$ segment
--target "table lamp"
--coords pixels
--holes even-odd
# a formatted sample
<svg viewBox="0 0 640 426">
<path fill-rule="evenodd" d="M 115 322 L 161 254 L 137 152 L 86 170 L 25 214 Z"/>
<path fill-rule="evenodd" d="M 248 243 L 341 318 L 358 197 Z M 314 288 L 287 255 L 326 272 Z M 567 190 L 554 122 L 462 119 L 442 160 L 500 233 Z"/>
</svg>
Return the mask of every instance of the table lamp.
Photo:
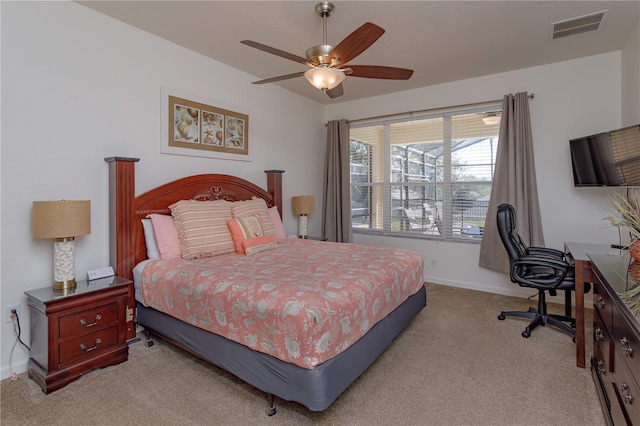
<svg viewBox="0 0 640 426">
<path fill-rule="evenodd" d="M 292 205 L 293 213 L 300 216 L 299 219 L 299 237 L 304 239 L 308 238 L 307 229 L 307 215 L 315 212 L 315 203 L 314 196 L 293 196 L 292 199 Z"/>
<path fill-rule="evenodd" d="M 76 284 L 74 266 L 75 237 L 91 233 L 90 217 L 90 200 L 77 201 L 61 200 L 59 201 L 34 201 L 32 215 L 32 230 L 34 238 L 49 238 L 54 239 L 54 277 L 53 290 L 59 290 L 75 288 Z"/>
</svg>

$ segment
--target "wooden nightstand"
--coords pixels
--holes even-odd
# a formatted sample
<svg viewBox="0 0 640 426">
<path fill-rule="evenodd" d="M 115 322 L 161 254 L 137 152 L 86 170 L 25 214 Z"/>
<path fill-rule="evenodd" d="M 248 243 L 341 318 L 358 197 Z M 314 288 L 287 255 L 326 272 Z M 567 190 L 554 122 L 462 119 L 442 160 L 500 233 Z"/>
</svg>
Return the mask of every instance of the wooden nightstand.
<svg viewBox="0 0 640 426">
<path fill-rule="evenodd" d="M 26 292 L 30 313 L 31 356 L 28 366 L 29 377 L 39 384 L 45 393 L 50 393 L 65 386 L 91 370 L 117 364 L 126 361 L 128 357 L 128 348 L 126 336 L 127 322 L 134 319 L 127 317 L 127 302 L 132 281 L 117 277 L 109 277 L 91 281 L 79 281 L 75 289 L 64 293 L 53 290 L 51 286 Z"/>
</svg>

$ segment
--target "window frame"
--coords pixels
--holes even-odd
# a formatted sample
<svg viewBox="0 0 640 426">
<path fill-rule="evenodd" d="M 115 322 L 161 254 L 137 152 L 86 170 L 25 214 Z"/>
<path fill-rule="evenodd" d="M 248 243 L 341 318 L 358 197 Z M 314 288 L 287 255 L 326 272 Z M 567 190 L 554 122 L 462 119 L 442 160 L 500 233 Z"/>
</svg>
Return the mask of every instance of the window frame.
<svg viewBox="0 0 640 426">
<path fill-rule="evenodd" d="M 485 103 L 381 118 L 354 121 L 350 123 L 350 165 L 351 207 L 352 214 L 351 229 L 354 234 L 365 234 L 464 243 L 481 243 L 489 197 L 485 195 L 486 200 L 468 199 L 454 199 L 454 194 L 469 192 L 473 189 L 482 189 L 482 193 L 489 194 L 493 183 L 500 125 L 493 125 L 491 137 L 478 132 L 478 138 L 453 139 L 453 132 L 461 131 L 461 127 L 455 128 L 454 118 L 472 114 L 501 113 L 502 102 L 494 101 Z M 431 119 L 442 119 L 442 152 L 439 165 L 428 165 L 436 169 L 441 168 L 442 175 L 441 180 L 427 180 L 424 148 L 422 162 L 423 180 L 411 181 L 410 160 L 407 153 L 405 162 L 399 161 L 407 170 L 396 170 L 396 174 L 405 175 L 405 181 L 396 181 L 392 178 L 394 153 L 399 147 L 409 153 L 412 143 L 391 143 L 391 126 L 398 123 L 418 122 Z M 481 152 L 489 158 L 488 162 L 473 163 L 471 167 L 488 168 L 489 180 L 455 180 L 454 172 L 466 169 L 466 164 L 453 163 L 456 147 L 468 140 L 466 147 L 485 141 L 490 145 Z M 404 201 L 401 194 L 392 197 L 392 192 L 398 190 L 407 194 L 422 187 L 422 201 L 426 200 L 424 194 L 441 192 L 439 201 L 437 195 L 432 200 L 442 208 L 435 216 L 437 228 L 433 222 L 432 204 L 423 203 L 422 212 L 414 217 L 409 217 L 405 208 L 401 210 L 400 230 L 395 215 L 394 204 L 406 202 L 412 200 L 409 194 Z M 362 143 L 368 155 L 369 168 L 366 181 L 355 181 L 354 168 L 366 166 L 361 163 L 353 162 L 354 155 L 351 151 L 354 143 Z M 352 129 L 367 128 L 382 126 L 382 142 L 375 146 L 352 139 Z M 367 207 L 358 208 L 357 203 L 362 197 L 356 197 L 355 208 L 353 192 L 368 193 Z M 464 225 L 466 210 L 472 210 L 476 216 L 470 216 L 475 225 Z M 377 179 L 372 178 L 374 169 L 378 171 Z M 471 201 L 471 207 L 464 208 Z M 368 216 L 368 222 L 362 220 Z M 415 223 L 418 216 L 420 223 Z"/>
</svg>

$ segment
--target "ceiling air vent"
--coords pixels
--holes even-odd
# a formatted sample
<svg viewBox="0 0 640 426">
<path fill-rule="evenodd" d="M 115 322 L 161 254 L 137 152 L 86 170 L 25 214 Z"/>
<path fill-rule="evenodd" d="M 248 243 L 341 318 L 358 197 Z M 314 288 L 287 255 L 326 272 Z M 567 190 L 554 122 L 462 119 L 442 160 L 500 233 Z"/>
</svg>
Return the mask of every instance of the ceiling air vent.
<svg viewBox="0 0 640 426">
<path fill-rule="evenodd" d="M 609 10 L 606 10 L 598 12 L 552 23 L 552 38 L 553 40 L 583 33 L 595 31 L 599 30 Z"/>
</svg>

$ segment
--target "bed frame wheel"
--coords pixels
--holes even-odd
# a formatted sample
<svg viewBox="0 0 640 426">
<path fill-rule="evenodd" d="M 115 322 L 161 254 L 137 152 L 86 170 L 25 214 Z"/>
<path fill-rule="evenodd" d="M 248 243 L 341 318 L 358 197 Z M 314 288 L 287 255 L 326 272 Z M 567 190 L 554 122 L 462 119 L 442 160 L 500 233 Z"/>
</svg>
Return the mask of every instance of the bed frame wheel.
<svg viewBox="0 0 640 426">
<path fill-rule="evenodd" d="M 506 317 L 504 316 L 506 315 L 500 314 L 497 318 L 500 320 L 505 320 Z"/>
<path fill-rule="evenodd" d="M 145 347 L 152 347 L 154 344 L 154 342 L 152 338 L 151 333 L 148 329 L 145 328 L 144 332 L 146 339 L 146 340 L 144 344 Z"/>
<path fill-rule="evenodd" d="M 268 394 L 269 407 L 267 411 L 267 415 L 270 417 L 276 414 L 277 412 L 274 401 L 275 401 L 275 398 L 273 394 Z"/>
</svg>

